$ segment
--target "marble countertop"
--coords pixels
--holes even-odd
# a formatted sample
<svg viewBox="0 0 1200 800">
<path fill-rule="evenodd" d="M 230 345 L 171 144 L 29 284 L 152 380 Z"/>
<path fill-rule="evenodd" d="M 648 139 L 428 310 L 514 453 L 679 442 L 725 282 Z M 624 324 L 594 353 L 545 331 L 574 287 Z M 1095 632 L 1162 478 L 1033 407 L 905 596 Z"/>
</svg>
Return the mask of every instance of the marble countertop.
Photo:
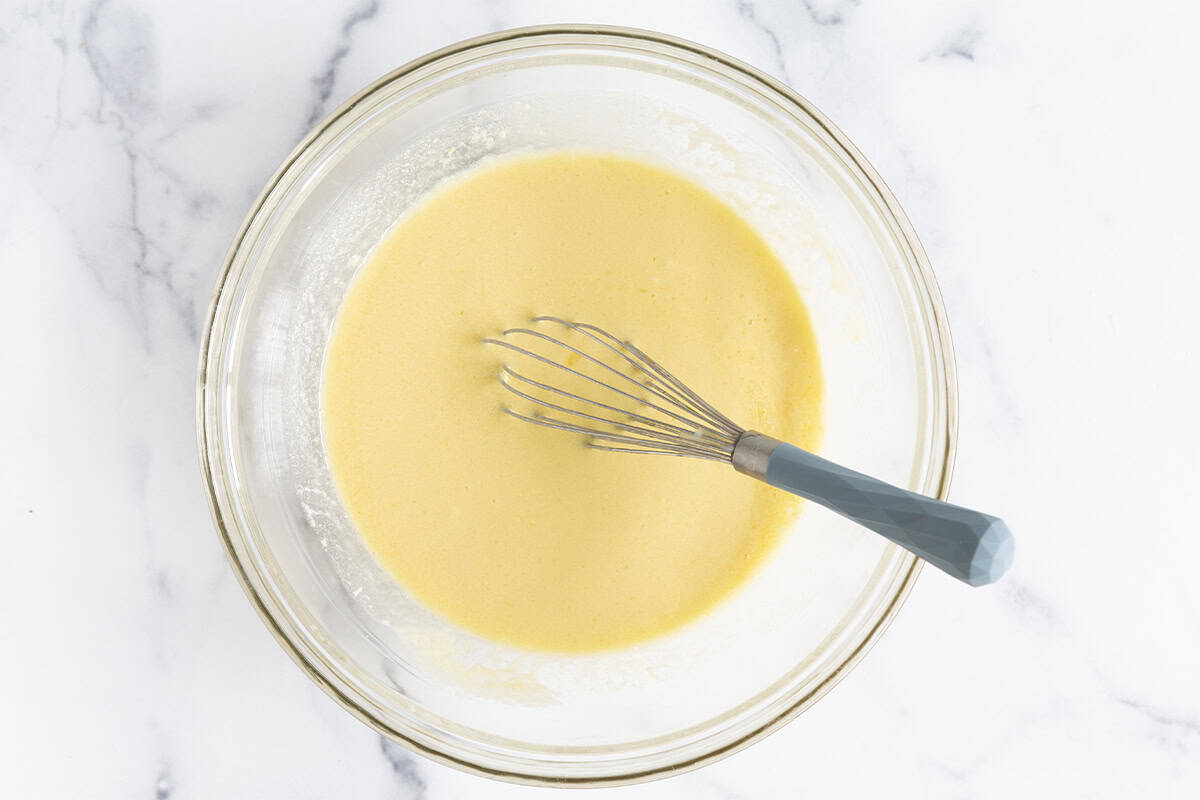
<svg viewBox="0 0 1200 800">
<path fill-rule="evenodd" d="M 1020 539 L 1017 563 L 1007 580 L 975 592 L 927 572 L 884 639 L 835 691 L 786 729 L 723 762 L 681 777 L 588 797 L 719 799 L 817 797 L 1195 797 L 1200 795 L 1200 539 L 1197 530 L 1200 259 L 1196 250 L 1200 64 L 1194 40 L 1200 16 L 1194 3 L 913 2 L 609 0 L 605 3 L 502 0 L 154 3 L 149 1 L 7 2 L 0 7 L 0 341 L 2 444 L 0 606 L 6 657 L 0 661 L 0 796 L 12 798 L 528 798 L 548 793 L 469 777 L 391 746 L 332 702 L 289 661 L 246 602 L 213 532 L 196 458 L 194 400 L 198 335 L 216 274 L 233 233 L 269 174 L 315 121 L 364 84 L 423 52 L 484 31 L 544 22 L 591 21 L 658 29 L 718 47 L 785 80 L 822 109 L 858 144 L 894 189 L 927 247 L 945 295 L 959 358 L 962 424 L 953 500 L 1003 512 Z"/>
</svg>

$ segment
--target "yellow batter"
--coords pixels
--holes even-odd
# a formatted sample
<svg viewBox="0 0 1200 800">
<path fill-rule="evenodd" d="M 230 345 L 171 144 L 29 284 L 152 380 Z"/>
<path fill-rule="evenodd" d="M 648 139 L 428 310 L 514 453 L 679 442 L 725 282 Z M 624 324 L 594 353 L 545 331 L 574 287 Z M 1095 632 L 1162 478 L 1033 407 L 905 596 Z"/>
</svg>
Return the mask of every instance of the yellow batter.
<svg viewBox="0 0 1200 800">
<path fill-rule="evenodd" d="M 495 378 L 504 352 L 479 340 L 544 313 L 594 323 L 638 344 L 738 423 L 811 448 L 819 434 L 821 378 L 814 337 L 798 292 L 759 235 L 716 197 L 677 174 L 621 157 L 597 153 L 563 152 L 512 159 L 474 171 L 435 193 L 397 223 L 356 278 L 340 311 L 326 357 L 323 394 L 324 439 L 339 491 L 359 531 L 383 566 L 415 597 L 453 622 L 484 637 L 540 650 L 587 651 L 628 645 L 676 628 L 710 609 L 753 571 L 797 509 L 798 501 L 715 463 L 666 457 L 613 454 L 586 449 L 580 437 L 519 422 L 499 411 L 507 397 Z"/>
</svg>

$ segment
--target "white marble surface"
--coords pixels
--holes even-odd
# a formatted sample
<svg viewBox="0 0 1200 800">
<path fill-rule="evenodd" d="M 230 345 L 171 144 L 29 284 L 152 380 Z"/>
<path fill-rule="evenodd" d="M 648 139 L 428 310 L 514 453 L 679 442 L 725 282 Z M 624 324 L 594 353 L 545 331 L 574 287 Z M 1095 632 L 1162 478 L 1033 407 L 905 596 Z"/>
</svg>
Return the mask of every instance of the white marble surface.
<svg viewBox="0 0 1200 800">
<path fill-rule="evenodd" d="M 261 185 L 311 124 L 363 84 L 420 53 L 477 33 L 545 21 L 597 21 L 659 29 L 713 45 L 782 77 L 832 117 L 876 164 L 908 210 L 931 255 L 949 307 L 960 366 L 962 426 L 954 499 L 1004 513 L 1020 538 L 1017 565 L 1002 585 L 971 592 L 928 571 L 884 640 L 830 696 L 780 733 L 719 764 L 672 780 L 590 796 L 631 798 L 962 797 L 1200 797 L 1200 564 L 1197 370 L 1198 232 L 1200 13 L 1194 3 L 796 0 L 525 2 L 502 0 L 154 3 L 149 0 L 53 3 L 6 1 L 0 5 L 0 409 L 2 413 L 0 607 L 0 796 L 8 798 L 545 798 L 545 791 L 490 783 L 406 754 L 352 719 L 297 671 L 259 622 L 227 567 L 209 520 L 195 453 L 194 386 L 198 330 L 225 247 Z"/>
</svg>

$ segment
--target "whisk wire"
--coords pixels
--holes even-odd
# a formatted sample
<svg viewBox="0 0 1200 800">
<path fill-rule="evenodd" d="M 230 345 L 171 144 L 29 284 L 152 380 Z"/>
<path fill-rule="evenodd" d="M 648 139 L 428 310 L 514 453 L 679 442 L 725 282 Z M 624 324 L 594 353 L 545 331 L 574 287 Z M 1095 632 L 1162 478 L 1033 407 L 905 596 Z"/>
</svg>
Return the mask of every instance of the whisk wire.
<svg viewBox="0 0 1200 800">
<path fill-rule="evenodd" d="M 678 405 L 678 400 L 652 383 L 649 385 L 628 375 L 609 364 L 561 340 L 541 332 L 525 328 L 514 328 L 504 331 L 504 335 L 520 334 L 532 336 L 574 353 L 640 389 L 649 391 L 661 400 Z M 548 317 L 538 317 L 533 321 L 554 321 L 580 332 L 592 339 L 598 341 L 586 331 L 583 325 Z M 644 368 L 614 348 L 602 342 L 607 347 L 615 352 L 644 374 L 648 374 Z M 653 404 L 647 403 L 663 413 L 671 414 L 673 413 Z M 603 384 L 609 388 L 616 388 Z"/>
<path fill-rule="evenodd" d="M 652 436 L 659 435 L 664 431 L 660 428 L 651 428 L 635 425 L 598 416 L 562 406 L 524 392 L 507 382 L 501 381 L 507 390 L 518 396 L 549 409 L 584 419 L 595 421 L 627 432 Z M 581 397 L 535 382 L 529 381 L 550 391 L 558 392 L 586 403 L 593 402 Z M 598 404 L 634 418 L 652 423 L 657 421 L 638 415 L 630 414 L 619 409 L 602 404 Z M 670 430 L 680 435 L 689 435 L 685 430 L 670 426 Z M 505 368 L 510 374 L 515 374 Z"/>
<path fill-rule="evenodd" d="M 742 433 L 743 429 L 709 404 L 649 356 L 629 343 L 630 349 L 643 359 L 653 372 L 658 374 L 661 378 L 682 393 L 686 400 L 681 401 L 688 405 L 693 405 L 701 415 L 711 418 L 717 426 L 723 428 L 736 437 Z"/>
<path fill-rule="evenodd" d="M 519 390 L 506 378 L 513 378 L 548 392 L 566 397 L 581 403 L 611 411 L 628 418 L 665 431 L 683 436 L 692 436 L 697 432 L 589 398 L 532 379 L 504 366 L 502 370 L 501 383 L 506 389 L 520 397 L 556 410 L 601 422 L 616 424 L 611 420 L 553 404 Z M 701 432 L 706 438 L 720 439 L 713 432 L 705 430 Z"/>
<path fill-rule="evenodd" d="M 719 460 L 728 460 L 721 457 L 721 452 L 713 449 L 679 443 L 650 441 L 636 437 L 597 431 L 588 427 L 541 416 L 525 415 L 505 407 L 504 412 L 518 419 L 547 427 L 587 435 L 592 441 L 587 444 L 595 449 L 633 453 L 682 455 Z M 638 446 L 627 448 L 617 448 L 595 444 L 594 441 L 604 441 Z"/>
<path fill-rule="evenodd" d="M 498 345 L 534 359 L 540 362 L 583 379 L 601 388 L 618 394 L 638 404 L 651 408 L 688 426 L 689 431 L 697 427 L 696 421 L 664 407 L 640 397 L 552 359 L 515 344 L 503 340 L 488 338 L 484 342 Z M 531 334 L 541 339 L 558 345 L 576 353 L 580 351 L 552 337 L 522 328 L 516 328 L 503 331 L 505 336 L 516 334 Z M 581 354 L 590 361 L 599 364 L 632 383 L 639 388 L 648 388 L 641 383 L 586 354 Z M 666 401 L 678 406 L 677 402 L 668 397 Z M 682 410 L 689 410 L 685 406 Z"/>
<path fill-rule="evenodd" d="M 631 343 L 620 339 L 595 325 L 567 321 L 557 317 L 541 316 L 535 318 L 534 322 L 548 321 L 557 323 L 578 331 L 612 351 L 652 381 L 665 399 L 689 408 L 692 412 L 711 421 L 714 427 L 719 427 L 736 436 L 741 434 L 742 429 L 705 401 L 685 384 L 664 368 L 656 361 Z M 633 354 L 637 358 L 631 358 L 629 353 Z"/>
<path fill-rule="evenodd" d="M 517 419 L 586 436 L 588 447 L 614 452 L 671 455 L 729 462 L 742 430 L 637 347 L 594 325 L 572 322 L 555 317 L 535 317 L 532 324 L 553 323 L 582 338 L 575 344 L 540 330 L 513 328 L 504 331 L 501 337 L 483 340 L 580 379 L 610 394 L 603 401 L 530 377 L 505 363 L 501 372 L 501 384 L 513 395 L 535 406 L 530 415 L 506 406 L 503 411 Z M 530 337 L 583 359 L 579 369 L 511 341 L 515 337 Z M 633 375 L 613 365 L 606 353 L 633 370 Z M 598 356 L 584 348 L 594 344 L 606 351 Z"/>
</svg>

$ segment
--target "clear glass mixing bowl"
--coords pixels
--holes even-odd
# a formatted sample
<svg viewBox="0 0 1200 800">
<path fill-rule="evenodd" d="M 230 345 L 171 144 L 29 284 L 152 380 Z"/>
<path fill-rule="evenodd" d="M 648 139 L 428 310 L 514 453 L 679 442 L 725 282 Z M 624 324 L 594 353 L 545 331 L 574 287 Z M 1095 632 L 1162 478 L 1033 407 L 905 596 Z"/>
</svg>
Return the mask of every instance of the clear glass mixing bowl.
<svg viewBox="0 0 1200 800">
<path fill-rule="evenodd" d="M 915 557 L 817 507 L 806 508 L 761 571 L 728 601 L 681 631 L 623 651 L 571 656 L 520 651 L 466 634 L 422 608 L 380 570 L 360 542 L 337 499 L 323 453 L 318 402 L 322 357 L 333 318 L 354 272 L 398 216 L 432 187 L 485 159 L 550 148 L 593 148 L 628 153 L 685 173 L 731 203 L 757 226 L 787 265 L 810 309 L 821 347 L 826 384 L 824 455 L 914 490 L 945 496 L 955 445 L 956 399 L 952 351 L 939 294 L 921 246 L 895 199 L 859 153 L 820 113 L 782 84 L 716 51 L 659 34 L 614 28 L 548 27 L 509 31 L 454 45 L 403 67 L 356 95 L 315 129 L 272 178 L 238 233 L 222 272 L 204 338 L 199 377 L 199 446 L 216 523 L 235 571 L 265 622 L 299 665 L 338 702 L 377 731 L 439 761 L 505 780 L 566 785 L 630 783 L 696 767 L 745 746 L 800 714 L 834 685 L 874 642 L 897 611 L 920 569 Z"/>
</svg>

